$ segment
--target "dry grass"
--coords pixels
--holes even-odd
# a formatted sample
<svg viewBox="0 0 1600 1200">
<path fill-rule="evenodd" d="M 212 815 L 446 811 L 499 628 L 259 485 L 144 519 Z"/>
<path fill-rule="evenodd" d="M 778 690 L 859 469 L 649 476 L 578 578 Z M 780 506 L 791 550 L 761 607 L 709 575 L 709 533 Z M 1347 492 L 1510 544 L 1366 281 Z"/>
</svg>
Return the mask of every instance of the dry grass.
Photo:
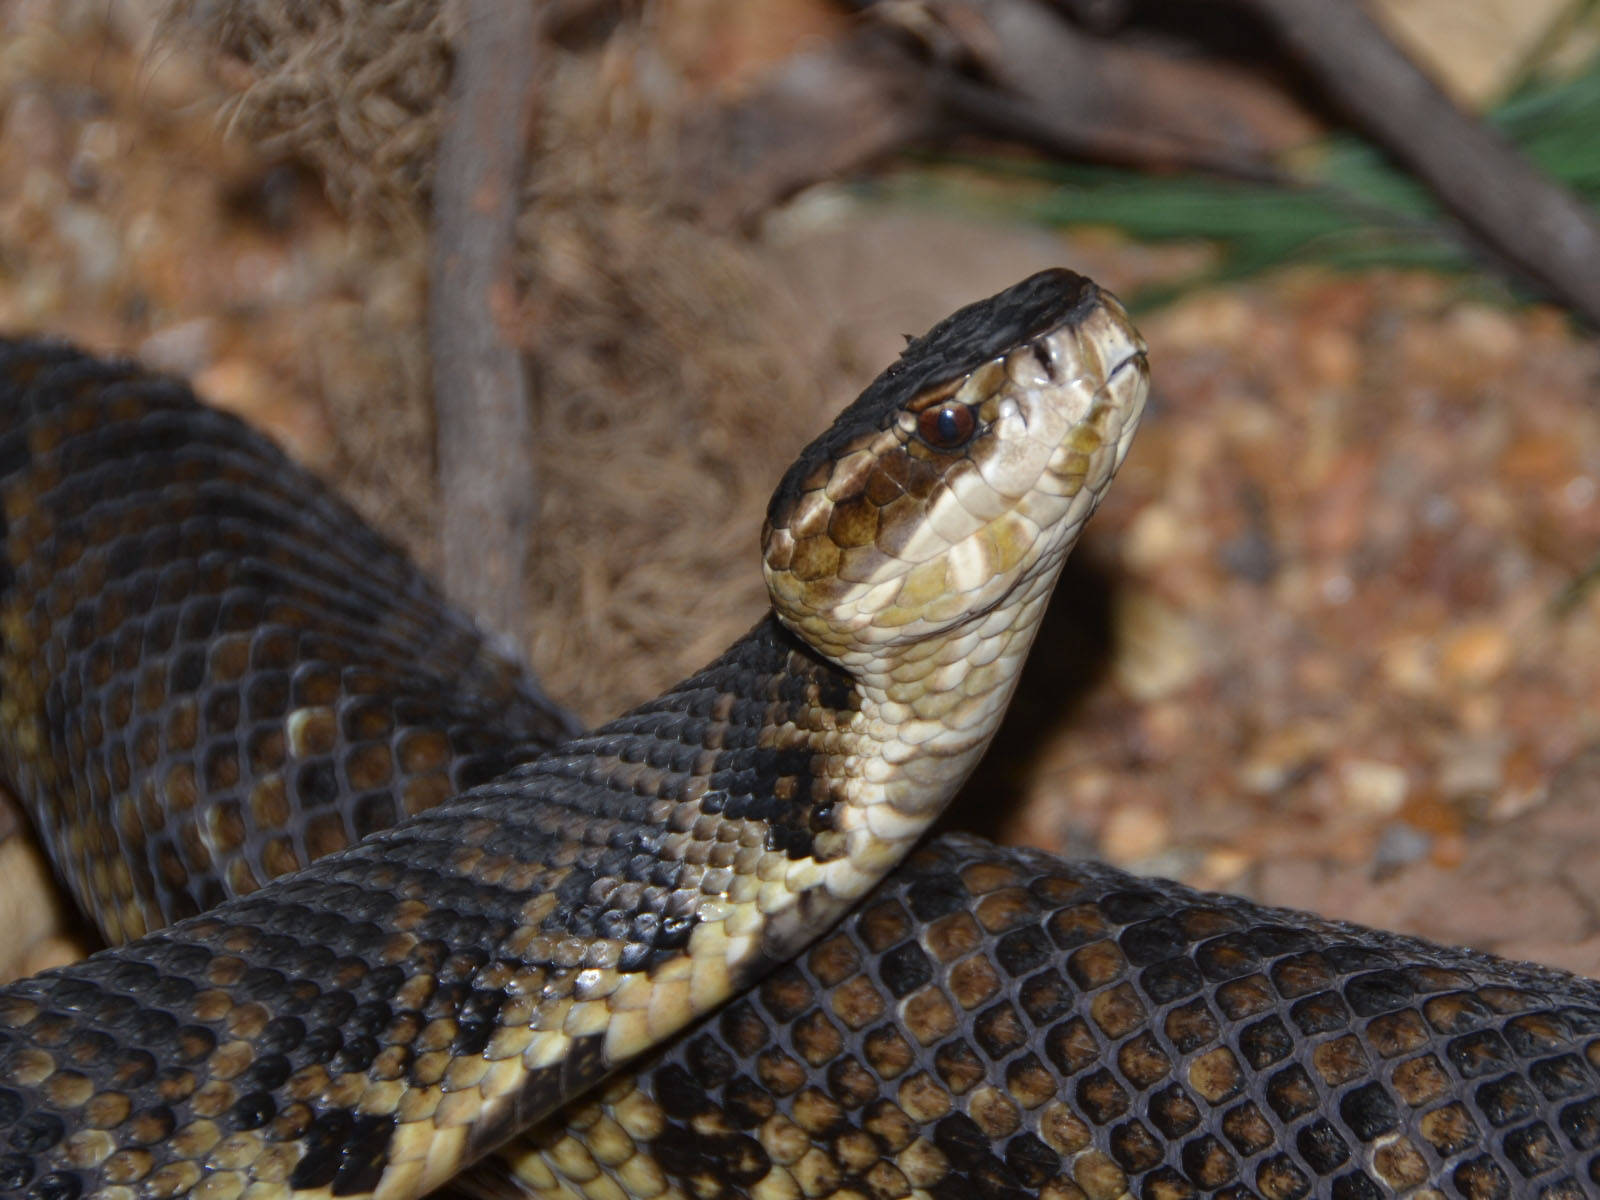
<svg viewBox="0 0 1600 1200">
<path fill-rule="evenodd" d="M 289 155 L 315 168 L 336 203 L 349 212 L 417 230 L 418 199 L 427 187 L 450 66 L 450 32 L 445 5 L 433 0 L 399 0 L 377 5 L 343 0 L 178 0 L 167 14 L 167 34 L 176 40 L 197 42 L 218 55 L 237 94 L 224 111 L 233 130 L 268 156 Z"/>
<path fill-rule="evenodd" d="M 524 642 L 555 693 L 593 719 L 648 696 L 702 661 L 761 611 L 764 595 L 756 562 L 756 534 L 771 480 L 838 399 L 806 376 L 815 347 L 795 306 L 758 251 L 675 219 L 658 201 L 682 87 L 651 34 L 632 26 L 589 48 L 557 50 L 541 87 L 538 140 L 518 229 L 526 346 L 533 372 L 541 497 Z M 374 231 L 376 245 L 403 260 L 421 262 L 430 166 L 448 72 L 449 22 L 438 4 L 409 0 L 381 6 L 261 0 L 212 6 L 186 2 L 172 12 L 169 36 L 199 40 L 223 52 L 239 93 L 227 108 L 231 128 L 270 154 L 287 154 L 312 166 L 353 221 Z M 359 430 L 405 429 L 404 453 L 355 454 L 345 485 L 428 558 L 431 534 L 426 505 L 406 504 L 398 514 L 378 494 L 432 498 L 431 460 L 416 451 L 414 432 L 430 427 L 425 364 L 410 361 L 398 376 L 327 396 L 333 421 L 352 445 L 368 444 Z M 422 345 L 422 325 L 414 312 L 408 332 Z"/>
</svg>

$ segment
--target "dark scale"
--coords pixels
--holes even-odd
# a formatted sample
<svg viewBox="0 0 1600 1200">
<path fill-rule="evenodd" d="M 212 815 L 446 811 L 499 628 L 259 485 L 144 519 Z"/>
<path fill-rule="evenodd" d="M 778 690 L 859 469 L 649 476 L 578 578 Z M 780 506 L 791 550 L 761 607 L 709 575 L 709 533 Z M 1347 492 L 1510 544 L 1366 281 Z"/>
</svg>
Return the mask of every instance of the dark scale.
<svg viewBox="0 0 1600 1200">
<path fill-rule="evenodd" d="M 43 688 L 37 734 L 47 760 L 6 759 L 5 768 L 84 907 L 116 938 L 249 889 L 451 794 L 457 775 L 488 777 L 569 733 L 570 726 L 515 664 L 497 657 L 471 623 L 451 610 L 413 565 L 264 438 L 234 419 L 199 406 L 183 385 L 41 343 L 0 343 L 0 436 L 7 468 L 0 481 L 13 516 L 8 533 L 30 540 L 30 553 L 5 581 L 0 606 L 32 616 L 32 644 L 7 646 L 9 688 L 24 678 Z M 394 733 L 332 730 L 332 740 L 302 754 L 285 735 L 307 680 L 327 681 L 315 700 L 338 707 L 342 672 L 356 663 L 392 697 L 415 696 L 412 725 L 427 729 L 471 728 L 477 744 L 428 769 L 442 773 L 437 789 L 382 768 Z M 134 822 L 112 808 L 110 781 L 125 796 L 149 787 L 178 814 L 164 819 L 147 807 Z M 97 891 L 89 882 L 117 858 L 130 861 L 132 890 Z M 72 825 L 95 832 L 81 852 L 66 849 Z M 331 809 L 319 823 L 290 813 Z M 34 461 L 28 445 L 47 447 Z"/>
<path fill-rule="evenodd" d="M 666 1111 L 667 1129 L 649 1149 L 672 1181 L 689 1193 L 731 1198 L 742 1191 L 706 1181 L 748 1177 L 761 1160 L 696 1129 L 753 1129 L 776 1116 L 800 1123 L 806 1096 L 819 1093 L 835 1101 L 834 1123 L 810 1145 L 837 1160 L 840 1139 L 864 1134 L 880 1158 L 843 1170 L 837 1187 L 872 1196 L 871 1169 L 906 1161 L 907 1144 L 926 1142 L 944 1174 L 926 1190 L 955 1198 L 1095 1195 L 1379 1198 L 1429 1184 L 1463 1198 L 1591 1196 L 1600 1185 L 1588 1161 L 1600 1144 L 1600 986 L 1557 973 L 1140 879 L 1110 869 L 950 836 L 919 852 L 812 953 L 780 969 L 748 1000 L 695 1028 L 640 1073 L 640 1086 Z M 863 1010 L 863 989 L 878 991 L 887 1019 L 858 1028 L 825 1015 Z M 851 1091 L 841 1061 L 861 1068 L 870 1090 Z M 563 1134 L 554 1122 L 531 1136 L 535 1145 Z M 1017 899 L 1017 882 L 1031 880 L 1029 903 Z M 1078 978 L 1060 968 L 1082 954 Z M 981 994 L 999 1003 L 964 1005 Z"/>
<path fill-rule="evenodd" d="M 574 730 L 518 665 L 498 656 L 401 553 L 371 532 L 354 513 L 243 423 L 199 406 L 184 386 L 46 344 L 0 342 L 0 488 L 11 515 L 6 535 L 27 545 L 0 582 L 0 603 L 28 635 L 3 647 L 4 688 L 39 716 L 28 743 L 0 736 L 2 764 L 79 899 L 114 939 L 254 889 L 536 754 Z M 46 1006 L 27 1026 L 37 1045 L 106 1093 L 83 1105 L 63 1077 L 60 1112 L 7 1113 L 16 1091 L 0 1090 L 0 1192 L 69 1199 L 89 1180 L 57 1157 L 77 1122 L 115 1130 L 134 1157 L 112 1157 L 105 1169 L 131 1183 L 158 1170 L 174 1133 L 200 1117 L 233 1129 L 299 1136 L 338 1115 L 303 1119 L 285 1091 L 293 1072 L 317 1063 L 343 1070 L 394 1070 L 380 1030 L 341 1028 L 354 975 L 328 947 L 352 946 L 362 909 L 386 915 L 395 896 L 355 893 L 340 912 L 282 911 L 290 937 L 250 935 L 229 948 L 250 957 L 239 976 L 217 976 L 205 927 L 70 978 L 21 986 L 1 1006 L 27 994 Z M 210 1091 L 196 1072 L 234 1036 L 227 1026 L 174 1020 L 201 991 L 221 984 L 270 1013 L 251 1069 Z M 328 1170 L 336 1192 L 361 1191 L 376 1178 L 392 1121 L 348 1128 Z M 456 1044 L 479 1047 L 490 1032 L 499 1000 L 470 991 Z M 0 1079 L 26 1078 L 26 1044 L 6 1035 Z M 62 1062 L 52 1010 L 78 1014 L 73 1054 Z M 132 889 L 91 885 L 115 859 L 127 859 Z M 452 927 L 492 936 L 482 914 L 467 912 Z M 397 969 L 376 984 L 392 994 L 409 974 Z M 89 833 L 75 850 L 69 827 Z M 303 978 L 291 987 L 279 967 Z"/>
</svg>

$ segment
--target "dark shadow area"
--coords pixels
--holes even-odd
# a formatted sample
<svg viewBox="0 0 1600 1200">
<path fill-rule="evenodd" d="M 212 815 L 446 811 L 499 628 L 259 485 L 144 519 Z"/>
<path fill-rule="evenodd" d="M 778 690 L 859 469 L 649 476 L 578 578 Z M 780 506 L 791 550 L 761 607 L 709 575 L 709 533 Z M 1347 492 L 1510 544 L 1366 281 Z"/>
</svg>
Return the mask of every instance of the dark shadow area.
<svg viewBox="0 0 1600 1200">
<path fill-rule="evenodd" d="M 1042 750 L 1071 723 L 1084 700 L 1106 675 L 1113 657 L 1112 599 L 1119 582 L 1112 564 L 1096 555 L 1093 543 L 1085 543 L 1068 560 L 1021 676 L 1016 694 L 987 755 L 937 823 L 936 832 L 963 831 L 994 839 L 1006 816 L 1015 811 Z"/>
</svg>

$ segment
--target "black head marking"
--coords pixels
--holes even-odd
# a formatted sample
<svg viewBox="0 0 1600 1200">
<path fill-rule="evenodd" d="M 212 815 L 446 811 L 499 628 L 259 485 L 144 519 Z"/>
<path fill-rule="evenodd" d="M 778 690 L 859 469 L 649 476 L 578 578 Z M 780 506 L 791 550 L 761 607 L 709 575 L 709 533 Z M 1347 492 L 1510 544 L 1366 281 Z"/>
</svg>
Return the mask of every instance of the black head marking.
<svg viewBox="0 0 1600 1200">
<path fill-rule="evenodd" d="M 778 485 L 767 512 L 771 520 L 804 492 L 804 485 L 820 465 L 866 431 L 884 428 L 907 403 L 930 387 L 955 380 L 1015 346 L 1046 331 L 1088 316 L 1098 304 L 1099 292 L 1093 281 L 1059 267 L 1038 273 L 989 298 L 960 309 L 907 346 L 897 361 L 881 374 L 835 420 L 827 430 L 804 449 Z"/>
</svg>

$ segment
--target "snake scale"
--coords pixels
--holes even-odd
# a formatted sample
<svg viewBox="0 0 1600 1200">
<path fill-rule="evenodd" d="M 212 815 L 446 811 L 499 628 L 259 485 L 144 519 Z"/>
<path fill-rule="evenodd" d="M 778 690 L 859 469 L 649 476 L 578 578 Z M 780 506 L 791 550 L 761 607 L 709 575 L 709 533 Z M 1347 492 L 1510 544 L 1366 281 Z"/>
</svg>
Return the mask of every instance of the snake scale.
<svg viewBox="0 0 1600 1200">
<path fill-rule="evenodd" d="M 0 991 L 0 1195 L 38 1198 L 414 1196 L 441 1185 L 480 1196 L 1006 1200 L 1600 1195 L 1600 986 L 1573 977 L 963 837 L 937 838 L 900 862 L 988 743 L 1063 559 L 1126 450 L 1146 393 L 1143 346 L 1117 303 L 1081 277 L 1052 270 L 960 311 L 917 341 L 801 455 L 774 493 L 762 546 L 774 611 L 704 671 L 619 719 L 583 735 L 397 552 L 245 425 L 199 405 L 181 384 L 45 342 L 0 342 L 0 484 L 6 539 L 0 582 L 0 763 L 64 878 L 114 948 Z"/>
</svg>

